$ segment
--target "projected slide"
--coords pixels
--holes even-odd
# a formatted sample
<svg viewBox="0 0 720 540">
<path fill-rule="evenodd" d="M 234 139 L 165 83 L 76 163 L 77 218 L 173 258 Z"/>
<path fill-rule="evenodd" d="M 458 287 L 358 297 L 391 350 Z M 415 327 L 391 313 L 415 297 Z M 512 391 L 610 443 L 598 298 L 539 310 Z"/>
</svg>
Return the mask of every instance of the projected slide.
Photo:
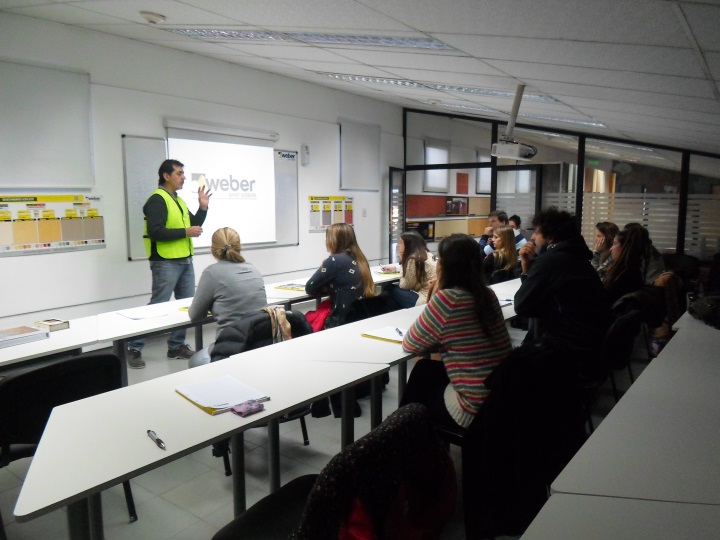
<svg viewBox="0 0 720 540">
<path fill-rule="evenodd" d="M 185 166 L 186 181 L 179 194 L 194 214 L 198 209 L 197 192 L 202 184 L 212 192 L 207 219 L 203 225 L 204 234 L 194 240 L 195 247 L 209 247 L 214 230 L 227 226 L 237 230 L 244 245 L 276 242 L 274 148 L 248 145 L 173 138 L 168 138 L 169 158 L 181 161 Z"/>
</svg>

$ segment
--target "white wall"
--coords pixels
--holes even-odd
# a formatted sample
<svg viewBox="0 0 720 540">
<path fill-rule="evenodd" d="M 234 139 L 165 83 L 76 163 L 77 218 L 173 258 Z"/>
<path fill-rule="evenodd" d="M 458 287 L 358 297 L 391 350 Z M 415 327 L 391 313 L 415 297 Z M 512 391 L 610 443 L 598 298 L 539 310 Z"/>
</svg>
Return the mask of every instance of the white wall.
<svg viewBox="0 0 720 540">
<path fill-rule="evenodd" d="M 390 166 L 402 167 L 402 110 L 398 106 L 207 58 L 90 31 L 14 15 L 0 14 L 0 55 L 9 60 L 90 72 L 95 184 L 94 193 L 102 197 L 107 249 L 7 258 L 1 259 L 0 326 L 32 322 L 37 317 L 50 316 L 70 318 L 146 303 L 150 289 L 150 274 L 147 261 L 127 261 L 121 134 L 164 138 L 163 118 L 168 117 L 265 129 L 281 134 L 276 148 L 298 150 L 301 144 L 308 144 L 312 158 L 309 167 L 299 166 L 300 245 L 247 251 L 247 259 L 256 264 L 268 281 L 277 281 L 314 270 L 325 257 L 324 235 L 308 233 L 307 202 L 308 195 L 346 195 L 355 197 L 355 226 L 360 245 L 371 262 L 383 260 L 387 251 L 387 171 Z M 378 192 L 339 191 L 339 121 L 339 117 L 381 125 L 381 153 L 382 189 Z M 209 254 L 195 257 L 196 278 L 213 260 Z"/>
</svg>

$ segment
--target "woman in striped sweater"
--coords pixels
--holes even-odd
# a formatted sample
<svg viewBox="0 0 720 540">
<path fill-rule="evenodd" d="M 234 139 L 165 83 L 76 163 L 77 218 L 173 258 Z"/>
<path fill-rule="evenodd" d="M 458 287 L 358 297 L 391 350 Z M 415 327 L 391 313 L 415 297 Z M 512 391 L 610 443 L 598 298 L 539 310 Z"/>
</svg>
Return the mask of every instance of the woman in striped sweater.
<svg viewBox="0 0 720 540">
<path fill-rule="evenodd" d="M 439 352 L 440 360 L 424 359 L 418 361 L 411 374 L 401 404 L 418 402 L 427 406 L 439 423 L 449 426 L 469 427 L 488 393 L 484 381 L 494 367 L 510 353 L 512 346 L 498 301 L 493 291 L 485 285 L 482 264 L 482 255 L 475 241 L 467 235 L 454 234 L 443 239 L 439 246 L 439 258 L 437 263 L 438 291 L 431 297 L 421 315 L 412 325 L 402 341 L 404 350 L 418 355 Z"/>
</svg>

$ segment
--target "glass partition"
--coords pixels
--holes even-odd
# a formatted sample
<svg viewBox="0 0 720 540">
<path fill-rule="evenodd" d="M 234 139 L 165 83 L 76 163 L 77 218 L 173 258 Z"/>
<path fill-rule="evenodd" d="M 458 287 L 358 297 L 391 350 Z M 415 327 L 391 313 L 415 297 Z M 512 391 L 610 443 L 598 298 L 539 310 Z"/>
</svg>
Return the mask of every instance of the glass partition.
<svg viewBox="0 0 720 540">
<path fill-rule="evenodd" d="M 665 253 L 672 253 L 676 250 L 680 183 L 681 153 L 655 149 L 633 144 L 587 139 L 584 175 L 584 184 L 582 232 L 587 242 L 591 242 L 594 234 L 594 226 L 599 221 L 613 221 L 621 230 L 628 222 L 637 222 L 646 227 L 656 248 Z"/>
<path fill-rule="evenodd" d="M 714 253 L 720 252 L 720 160 L 701 156 L 691 156 L 685 238 L 684 247 L 685 253 L 703 259 L 710 259 Z"/>
</svg>

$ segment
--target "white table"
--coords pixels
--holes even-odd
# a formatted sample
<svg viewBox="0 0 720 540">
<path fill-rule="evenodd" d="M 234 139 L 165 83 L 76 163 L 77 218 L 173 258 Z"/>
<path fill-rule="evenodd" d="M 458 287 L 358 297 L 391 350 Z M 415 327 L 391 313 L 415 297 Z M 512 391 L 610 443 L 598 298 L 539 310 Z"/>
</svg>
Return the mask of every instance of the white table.
<svg viewBox="0 0 720 540">
<path fill-rule="evenodd" d="M 317 298 L 317 296 L 307 294 L 304 290 L 300 291 L 296 291 L 277 288 L 280 286 L 286 285 L 290 283 L 295 284 L 299 284 L 304 286 L 311 276 L 307 276 L 299 278 L 265 285 L 267 299 L 270 304 L 283 304 L 286 310 L 290 310 L 293 304 L 308 301 Z M 380 286 L 399 281 L 400 273 L 382 273 L 381 266 L 372 266 L 371 273 L 374 283 Z"/>
<path fill-rule="evenodd" d="M 552 490 L 556 492 L 701 504 L 720 505 L 720 400 L 717 395 L 720 384 L 720 330 L 710 328 L 695 330 L 681 329 L 669 342 L 658 357 L 653 360 L 552 484 Z"/>
<path fill-rule="evenodd" d="M 425 308 L 425 305 L 399 310 L 344 325 L 300 338 L 295 350 L 305 358 L 322 362 L 341 363 L 362 363 L 398 365 L 398 397 L 402 398 L 407 378 L 407 361 L 415 356 L 402 350 L 402 344 L 364 337 L 363 333 L 389 326 L 398 328 L 404 332 L 419 316 Z M 373 380 L 371 390 L 371 426 L 376 427 L 382 420 L 382 414 L 380 397 L 380 380 Z M 499 300 L 511 300 L 520 285 L 520 278 L 491 286 Z M 514 302 L 502 308 L 504 318 L 507 320 L 515 316 Z M 500 301 L 501 305 L 509 303 Z"/>
<path fill-rule="evenodd" d="M 67 505 L 71 538 L 89 538 L 91 525 L 96 538 L 102 537 L 102 522 L 99 495 L 101 491 L 230 436 L 233 442 L 233 460 L 237 460 L 233 480 L 236 512 L 244 509 L 244 486 L 242 469 L 242 431 L 267 422 L 277 438 L 277 418 L 291 410 L 338 391 L 346 391 L 354 385 L 384 372 L 389 367 L 364 364 L 324 364 L 302 361 L 293 355 L 279 354 L 275 347 L 268 347 L 188 370 L 172 374 L 58 407 L 53 410 L 25 480 L 14 511 L 20 523 Z M 174 391 L 175 386 L 228 373 L 271 396 L 264 412 L 243 419 L 230 413 L 211 416 L 187 401 Z M 167 451 L 160 450 L 146 435 L 148 429 L 154 430 L 167 446 Z M 270 481 L 279 483 L 279 458 L 274 454 L 277 478 Z M 352 407 L 342 421 L 353 423 Z M 277 453 L 277 440 L 271 452 Z"/>
<path fill-rule="evenodd" d="M 159 334 L 181 328 L 196 327 L 195 338 L 196 351 L 203 347 L 201 326 L 215 320 L 211 315 L 200 321 L 190 321 L 187 309 L 193 301 L 192 297 L 155 304 L 151 304 L 131 309 L 102 313 L 97 316 L 97 340 L 100 342 L 113 341 L 113 351 L 123 362 L 123 384 L 127 384 L 127 371 L 126 356 L 127 344 L 131 339 Z M 123 313 L 133 316 L 142 318 L 130 318 Z"/>
<path fill-rule="evenodd" d="M 699 540 L 716 540 L 720 529 L 720 506 L 672 503 L 668 502 L 575 495 L 553 494 L 523 535 L 521 540 L 653 540 L 691 538 Z"/>
<path fill-rule="evenodd" d="M 26 362 L 61 353 L 79 350 L 83 347 L 97 343 L 97 321 L 95 316 L 70 320 L 70 328 L 51 332 L 49 338 L 28 343 L 6 347 L 0 349 L 0 367 L 10 366 L 17 363 Z"/>
</svg>

